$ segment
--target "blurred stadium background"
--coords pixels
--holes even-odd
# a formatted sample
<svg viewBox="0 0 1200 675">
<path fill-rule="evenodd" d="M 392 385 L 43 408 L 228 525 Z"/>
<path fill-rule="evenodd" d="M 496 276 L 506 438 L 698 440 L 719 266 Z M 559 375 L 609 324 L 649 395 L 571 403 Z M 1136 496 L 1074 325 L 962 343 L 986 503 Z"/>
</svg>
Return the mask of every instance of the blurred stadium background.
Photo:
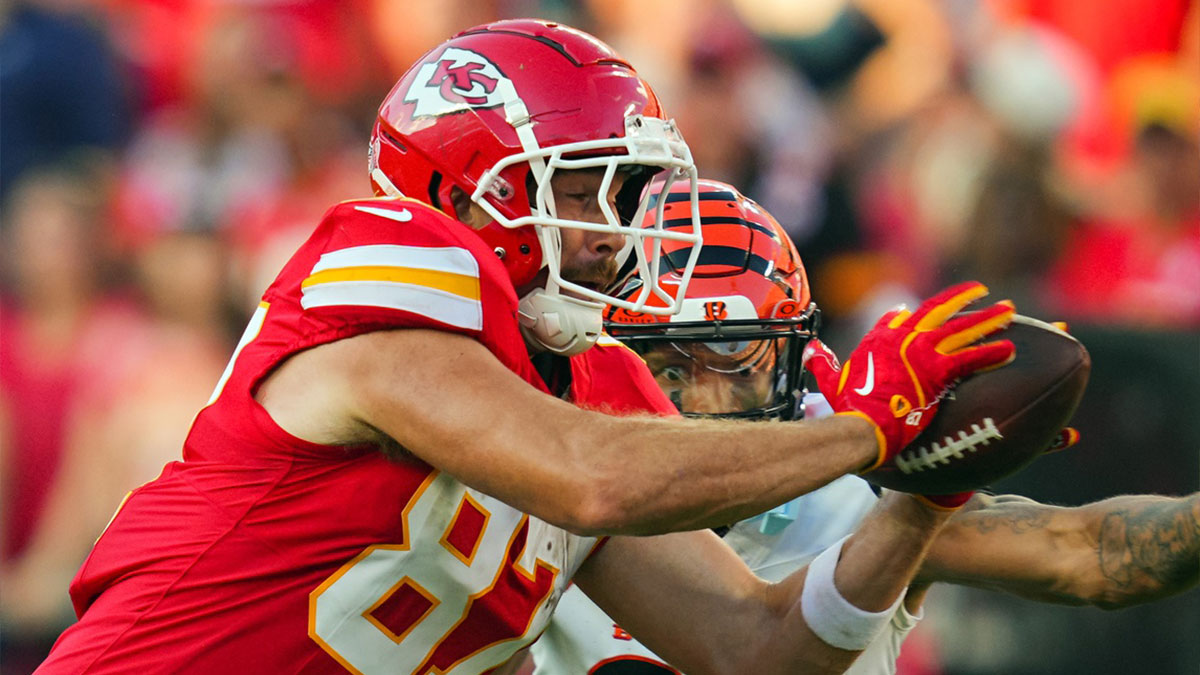
<svg viewBox="0 0 1200 675">
<path fill-rule="evenodd" d="M 1030 316 L 1067 320 L 1095 357 L 1093 381 L 1076 420 L 1084 439 L 1073 451 L 1047 458 L 997 488 L 1063 505 L 1129 492 L 1186 493 L 1200 488 L 1200 15 L 1195 0 L 34 0 L 0 0 L 0 292 L 0 671 L 29 672 L 72 616 L 65 586 L 124 493 L 176 458 L 190 418 L 206 399 L 259 294 L 280 264 L 330 204 L 367 193 L 366 142 L 376 106 L 408 64 L 460 28 L 500 18 L 536 15 L 594 31 L 638 66 L 684 129 L 703 176 L 731 181 L 765 204 L 789 228 L 803 255 L 834 347 L 850 347 L 882 309 L 960 279 L 980 278 Z M 938 587 L 929 602 L 927 619 L 906 645 L 900 671 L 906 675 L 1013 673 L 1198 673 L 1200 663 L 1200 592 L 1119 612 L 1047 606 L 980 591 Z"/>
</svg>

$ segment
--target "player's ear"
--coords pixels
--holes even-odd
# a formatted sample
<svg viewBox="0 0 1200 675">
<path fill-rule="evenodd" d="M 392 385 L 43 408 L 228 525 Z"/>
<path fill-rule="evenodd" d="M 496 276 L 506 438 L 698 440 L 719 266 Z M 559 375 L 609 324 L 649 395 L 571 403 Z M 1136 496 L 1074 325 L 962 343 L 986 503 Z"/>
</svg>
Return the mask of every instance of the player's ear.
<svg viewBox="0 0 1200 675">
<path fill-rule="evenodd" d="M 493 219 L 480 207 L 472 201 L 467 193 L 458 186 L 453 186 L 450 195 L 451 202 L 458 220 L 473 229 L 480 229 L 491 223 Z"/>
</svg>

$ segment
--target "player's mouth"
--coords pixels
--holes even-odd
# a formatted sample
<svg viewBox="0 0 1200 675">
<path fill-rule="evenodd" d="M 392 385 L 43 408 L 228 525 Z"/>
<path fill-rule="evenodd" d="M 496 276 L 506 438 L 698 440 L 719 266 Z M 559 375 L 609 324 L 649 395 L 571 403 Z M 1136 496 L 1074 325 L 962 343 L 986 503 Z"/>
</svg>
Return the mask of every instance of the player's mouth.
<svg viewBox="0 0 1200 675">
<path fill-rule="evenodd" d="M 584 280 L 567 279 L 572 283 L 579 285 L 592 291 L 599 292 L 608 285 L 605 282 Z"/>
<path fill-rule="evenodd" d="M 564 280 L 595 292 L 602 293 L 612 285 L 617 273 L 617 267 L 614 261 L 606 258 L 572 268 L 563 270 L 563 276 Z"/>
<path fill-rule="evenodd" d="M 562 287 L 559 292 L 564 295 L 587 302 L 597 302 L 596 298 L 587 295 L 568 287 Z M 606 285 L 598 282 L 569 279 L 565 280 L 594 292 L 602 292 Z"/>
</svg>

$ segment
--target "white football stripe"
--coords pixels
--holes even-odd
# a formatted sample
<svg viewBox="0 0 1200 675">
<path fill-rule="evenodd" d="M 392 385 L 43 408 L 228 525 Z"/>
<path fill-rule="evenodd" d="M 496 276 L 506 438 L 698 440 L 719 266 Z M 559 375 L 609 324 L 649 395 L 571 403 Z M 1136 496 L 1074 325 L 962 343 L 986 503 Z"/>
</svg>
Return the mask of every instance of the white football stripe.
<svg viewBox="0 0 1200 675">
<path fill-rule="evenodd" d="M 419 314 L 449 325 L 474 330 L 482 330 L 482 302 L 424 286 L 384 281 L 348 281 L 316 284 L 304 289 L 300 305 L 306 310 L 316 307 L 339 306 L 368 306 L 400 310 Z"/>
<path fill-rule="evenodd" d="M 428 247 L 380 244 L 352 247 L 324 253 L 313 268 L 312 273 L 332 269 L 363 266 L 388 266 L 414 268 L 449 272 L 478 278 L 479 274 L 478 263 L 468 250 L 458 247 Z"/>
</svg>

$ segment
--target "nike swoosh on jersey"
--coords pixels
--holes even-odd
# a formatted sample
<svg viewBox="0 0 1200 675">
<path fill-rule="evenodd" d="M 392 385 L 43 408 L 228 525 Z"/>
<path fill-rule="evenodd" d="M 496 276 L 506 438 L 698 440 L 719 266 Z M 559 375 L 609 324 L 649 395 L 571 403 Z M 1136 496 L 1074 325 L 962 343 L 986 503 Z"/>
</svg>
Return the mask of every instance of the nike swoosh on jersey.
<svg viewBox="0 0 1200 675">
<path fill-rule="evenodd" d="M 411 212 L 406 209 L 402 209 L 398 211 L 367 206 L 357 205 L 354 208 L 359 211 L 378 216 L 399 222 L 408 222 L 412 220 L 413 216 Z"/>
<path fill-rule="evenodd" d="M 867 361 L 867 370 L 866 381 L 862 387 L 854 389 L 854 392 L 863 396 L 869 395 L 873 391 L 874 385 L 874 374 L 873 353 L 868 352 Z"/>
</svg>

